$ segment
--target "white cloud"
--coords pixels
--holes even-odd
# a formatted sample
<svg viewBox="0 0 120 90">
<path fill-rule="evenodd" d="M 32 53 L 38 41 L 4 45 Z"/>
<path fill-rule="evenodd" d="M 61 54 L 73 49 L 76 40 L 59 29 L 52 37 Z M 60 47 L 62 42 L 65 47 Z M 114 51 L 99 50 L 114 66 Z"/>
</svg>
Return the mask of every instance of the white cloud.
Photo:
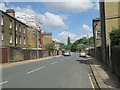
<svg viewBox="0 0 120 90">
<path fill-rule="evenodd" d="M 86 0 L 86 2 L 82 1 L 84 2 L 80 1 L 82 2 L 57 2 L 51 3 L 53 2 L 48 3 L 44 3 L 47 9 L 54 11 L 63 11 L 76 12 L 81 12 L 86 11 L 92 8 L 94 5 L 90 0 Z"/>
<path fill-rule="evenodd" d="M 90 36 L 88 37 L 93 36 L 93 32 L 91 27 L 85 24 L 83 24 L 81 30 L 80 28 L 80 33 L 83 33 L 81 34 L 86 36 L 88 35 Z"/>
<path fill-rule="evenodd" d="M 25 13 L 29 15 L 36 15 L 37 14 L 32 8 L 29 4 L 26 8 L 14 7 L 15 6 L 11 7 L 11 8 L 15 9 L 16 12 L 20 12 Z"/>
<path fill-rule="evenodd" d="M 56 15 L 52 13 L 48 12 L 47 12 L 42 15 L 43 19 L 43 26 L 49 29 L 63 29 L 67 28 L 67 27 L 64 22 L 61 16 L 60 15 Z"/>
<path fill-rule="evenodd" d="M 34 11 L 31 7 L 30 5 L 25 8 L 15 7 L 12 8 L 16 9 L 14 10 L 18 12 L 27 14 L 27 16 L 28 16 L 32 15 L 33 17 L 33 15 L 38 18 L 41 23 L 43 23 L 43 28 L 44 28 L 47 29 L 45 28 L 49 29 L 53 29 L 53 30 L 57 28 L 58 29 L 63 29 L 67 28 L 67 27 L 64 22 L 63 18 L 59 15 L 56 15 L 52 13 L 48 12 L 47 12 L 43 14 L 39 14 Z"/>
<path fill-rule="evenodd" d="M 68 26 L 65 25 L 64 20 L 66 17 L 67 19 L 67 16 L 65 17 L 66 16 L 62 17 L 63 16 L 52 14 L 54 13 L 47 12 L 43 14 L 39 14 L 34 11 L 29 4 L 28 6 L 25 7 L 27 8 L 23 8 L 12 6 L 11 8 L 15 10 L 16 14 L 15 14 L 17 19 L 23 22 L 24 23 L 25 23 L 30 26 L 35 26 L 36 27 L 36 25 L 35 25 L 36 23 L 39 28 L 38 24 L 39 25 L 41 26 L 40 23 L 43 23 L 43 28 L 51 29 L 55 30 L 53 29 L 66 29 Z M 0 9 L 5 11 L 7 8 L 6 8 L 4 3 L 0 3 Z"/>
<path fill-rule="evenodd" d="M 81 36 L 76 34 L 65 31 L 64 31 L 60 33 L 56 36 L 57 39 L 66 44 L 67 44 L 67 40 L 68 36 L 70 37 L 71 41 L 72 42 L 73 42 L 80 38 Z"/>
<path fill-rule="evenodd" d="M 83 23 L 81 30 L 85 32 L 92 32 L 92 30 L 88 25 L 84 24 Z"/>
<path fill-rule="evenodd" d="M 61 41 L 55 38 L 51 39 L 56 42 L 61 42 Z"/>
<path fill-rule="evenodd" d="M 88 25 L 84 24 L 83 24 L 80 30 L 79 30 L 75 32 L 79 32 L 75 34 L 76 33 L 67 32 L 69 31 L 64 31 L 60 33 L 57 35 L 56 34 L 56 39 L 57 39 L 66 44 L 67 44 L 67 39 L 69 35 L 72 43 L 73 42 L 83 37 L 87 37 L 88 34 L 90 38 L 92 36 L 93 36 L 92 30 Z"/>
<path fill-rule="evenodd" d="M 98 2 L 95 2 L 94 7 L 95 5 L 95 10 L 99 10 L 100 9 L 99 6 L 99 0 L 96 1 Z"/>
<path fill-rule="evenodd" d="M 5 4 L 0 2 L 0 10 L 5 11 L 7 9 L 5 5 Z"/>
</svg>

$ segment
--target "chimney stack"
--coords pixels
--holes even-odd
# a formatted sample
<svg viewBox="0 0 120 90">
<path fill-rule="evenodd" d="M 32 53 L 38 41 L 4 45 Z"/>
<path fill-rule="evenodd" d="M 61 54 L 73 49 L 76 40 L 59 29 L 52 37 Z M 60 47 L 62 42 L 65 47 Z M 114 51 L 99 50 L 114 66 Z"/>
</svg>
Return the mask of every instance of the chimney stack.
<svg viewBox="0 0 120 90">
<path fill-rule="evenodd" d="M 13 17 L 15 17 L 15 13 L 14 9 L 8 9 L 7 8 L 6 13 Z"/>
</svg>

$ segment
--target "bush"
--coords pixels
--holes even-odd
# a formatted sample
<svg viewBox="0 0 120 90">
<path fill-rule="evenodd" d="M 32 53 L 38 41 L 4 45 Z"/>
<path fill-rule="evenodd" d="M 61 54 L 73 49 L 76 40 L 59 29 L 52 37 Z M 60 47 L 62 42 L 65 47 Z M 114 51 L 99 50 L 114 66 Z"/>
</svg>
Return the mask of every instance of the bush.
<svg viewBox="0 0 120 90">
<path fill-rule="evenodd" d="M 50 45 L 46 45 L 45 49 L 46 47 L 46 50 L 52 51 L 50 50 L 54 51 L 52 50 L 58 50 L 56 49 L 54 44 L 48 44 Z"/>
<path fill-rule="evenodd" d="M 120 29 L 113 29 L 111 33 L 110 32 L 111 45 L 114 46 L 120 46 Z"/>
</svg>

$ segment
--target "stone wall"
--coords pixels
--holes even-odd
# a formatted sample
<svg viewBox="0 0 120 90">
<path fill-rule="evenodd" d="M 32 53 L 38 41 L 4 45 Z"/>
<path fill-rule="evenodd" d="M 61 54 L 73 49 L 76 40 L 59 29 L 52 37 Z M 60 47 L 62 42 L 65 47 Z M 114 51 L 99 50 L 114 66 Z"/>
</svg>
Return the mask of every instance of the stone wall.
<svg viewBox="0 0 120 90">
<path fill-rule="evenodd" d="M 112 68 L 113 72 L 115 72 L 120 78 L 120 47 L 112 47 L 111 50 L 111 54 Z"/>
<path fill-rule="evenodd" d="M 101 47 L 97 47 L 99 48 L 96 48 L 96 53 L 94 54 L 96 54 L 95 58 L 100 61 L 101 61 L 109 67 L 109 69 L 119 77 L 120 77 L 120 47 L 111 47 L 111 50 L 110 48 L 111 51 L 109 51 L 109 47 L 106 47 L 106 56 L 107 54 L 106 58 L 107 56 L 106 62 L 108 63 L 106 63 L 102 60 L 102 56 Z M 111 57 L 109 57 L 109 53 L 111 52 Z"/>
<path fill-rule="evenodd" d="M 22 53 L 22 49 L 20 48 L 12 48 L 12 47 L 8 49 L 9 57 L 8 56 L 8 61 L 11 61 L 9 62 L 14 61 L 24 60 L 24 53 Z"/>
<path fill-rule="evenodd" d="M 97 47 L 95 51 L 95 55 L 97 56 L 95 56 L 97 60 L 102 61 L 102 56 L 101 47 Z"/>
<path fill-rule="evenodd" d="M 9 48 L 3 48 L 1 49 L 2 51 L 1 50 L 2 54 L 2 58 L 1 62 L 15 62 L 19 61 L 28 60 L 34 59 L 47 57 L 52 56 L 60 55 L 63 53 L 59 50 L 60 51 L 54 51 L 42 50 L 44 51 L 40 50 L 36 51 L 38 50 L 26 49 L 24 49 L 11 47 Z M 37 55 L 37 51 L 38 53 L 38 58 Z"/>
</svg>

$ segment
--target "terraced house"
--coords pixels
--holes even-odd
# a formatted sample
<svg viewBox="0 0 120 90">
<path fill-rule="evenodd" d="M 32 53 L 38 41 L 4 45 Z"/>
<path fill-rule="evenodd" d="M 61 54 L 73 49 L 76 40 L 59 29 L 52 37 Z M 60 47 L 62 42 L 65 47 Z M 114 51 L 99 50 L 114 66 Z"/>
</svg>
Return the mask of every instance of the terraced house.
<svg viewBox="0 0 120 90">
<path fill-rule="evenodd" d="M 93 30 L 95 45 L 95 54 L 96 59 L 101 61 L 110 68 L 112 72 L 116 73 L 116 75 L 117 75 L 119 79 L 120 77 L 120 66 L 119 68 L 120 62 L 120 58 L 119 60 L 120 56 L 119 57 L 120 53 L 120 47 L 117 45 L 115 45 L 115 46 L 111 44 L 111 38 L 110 34 L 113 30 L 118 29 L 119 31 L 120 27 L 120 0 L 119 0 L 116 2 L 107 2 L 107 0 L 100 0 L 103 2 L 100 2 L 100 19 L 97 18 L 92 20 L 93 24 Z M 114 40 L 116 39 L 114 36 Z M 119 38 L 118 36 L 117 38 Z"/>
<path fill-rule="evenodd" d="M 120 27 L 120 2 L 119 0 L 116 2 L 106 2 L 106 0 L 103 1 L 105 2 L 100 2 L 100 12 L 101 28 L 100 26 L 101 30 L 101 34 L 102 38 L 101 37 L 102 45 L 102 58 L 103 62 L 104 62 L 109 65 L 110 64 L 109 60 L 110 56 L 109 58 L 110 54 L 110 48 L 109 50 L 110 44 L 110 35 L 109 37 L 110 32 L 114 29 L 119 29 Z"/>
<path fill-rule="evenodd" d="M 22 48 L 26 48 L 27 46 L 27 28 L 28 26 L 21 22 L 16 19 L 15 18 L 15 14 L 14 10 L 10 9 L 6 10 L 6 12 L 0 11 L 1 15 L 1 23 L 0 25 L 1 29 L 0 33 L 1 31 L 1 38 L 2 42 L 0 44 L 2 48 L 2 60 L 3 60 L 2 62 L 10 61 L 15 60 L 21 60 L 23 59 L 23 55 L 21 50 Z"/>
<path fill-rule="evenodd" d="M 93 24 L 94 46 L 95 47 L 95 55 L 97 55 L 95 56 L 97 59 L 101 60 L 102 58 L 98 56 L 101 56 L 101 29 L 100 29 L 100 18 L 95 18 L 92 20 L 92 24 Z M 99 58 L 98 57 L 99 57 Z"/>
<path fill-rule="evenodd" d="M 39 27 L 39 29 L 31 26 L 28 26 L 26 22 L 26 24 L 16 18 L 15 17 L 15 11 L 13 9 L 9 9 L 5 11 L 7 12 L 1 11 L 0 12 L 0 32 L 1 40 L 0 45 L 0 49 L 2 53 L 1 56 L 2 54 L 1 62 L 10 62 L 14 61 L 27 60 L 39 58 L 44 57 L 51 56 L 47 50 L 45 50 L 46 45 L 48 45 L 52 43 L 52 33 L 42 33 L 42 29 L 41 31 Z M 51 55 L 56 55 L 54 54 L 53 54 Z"/>
</svg>

